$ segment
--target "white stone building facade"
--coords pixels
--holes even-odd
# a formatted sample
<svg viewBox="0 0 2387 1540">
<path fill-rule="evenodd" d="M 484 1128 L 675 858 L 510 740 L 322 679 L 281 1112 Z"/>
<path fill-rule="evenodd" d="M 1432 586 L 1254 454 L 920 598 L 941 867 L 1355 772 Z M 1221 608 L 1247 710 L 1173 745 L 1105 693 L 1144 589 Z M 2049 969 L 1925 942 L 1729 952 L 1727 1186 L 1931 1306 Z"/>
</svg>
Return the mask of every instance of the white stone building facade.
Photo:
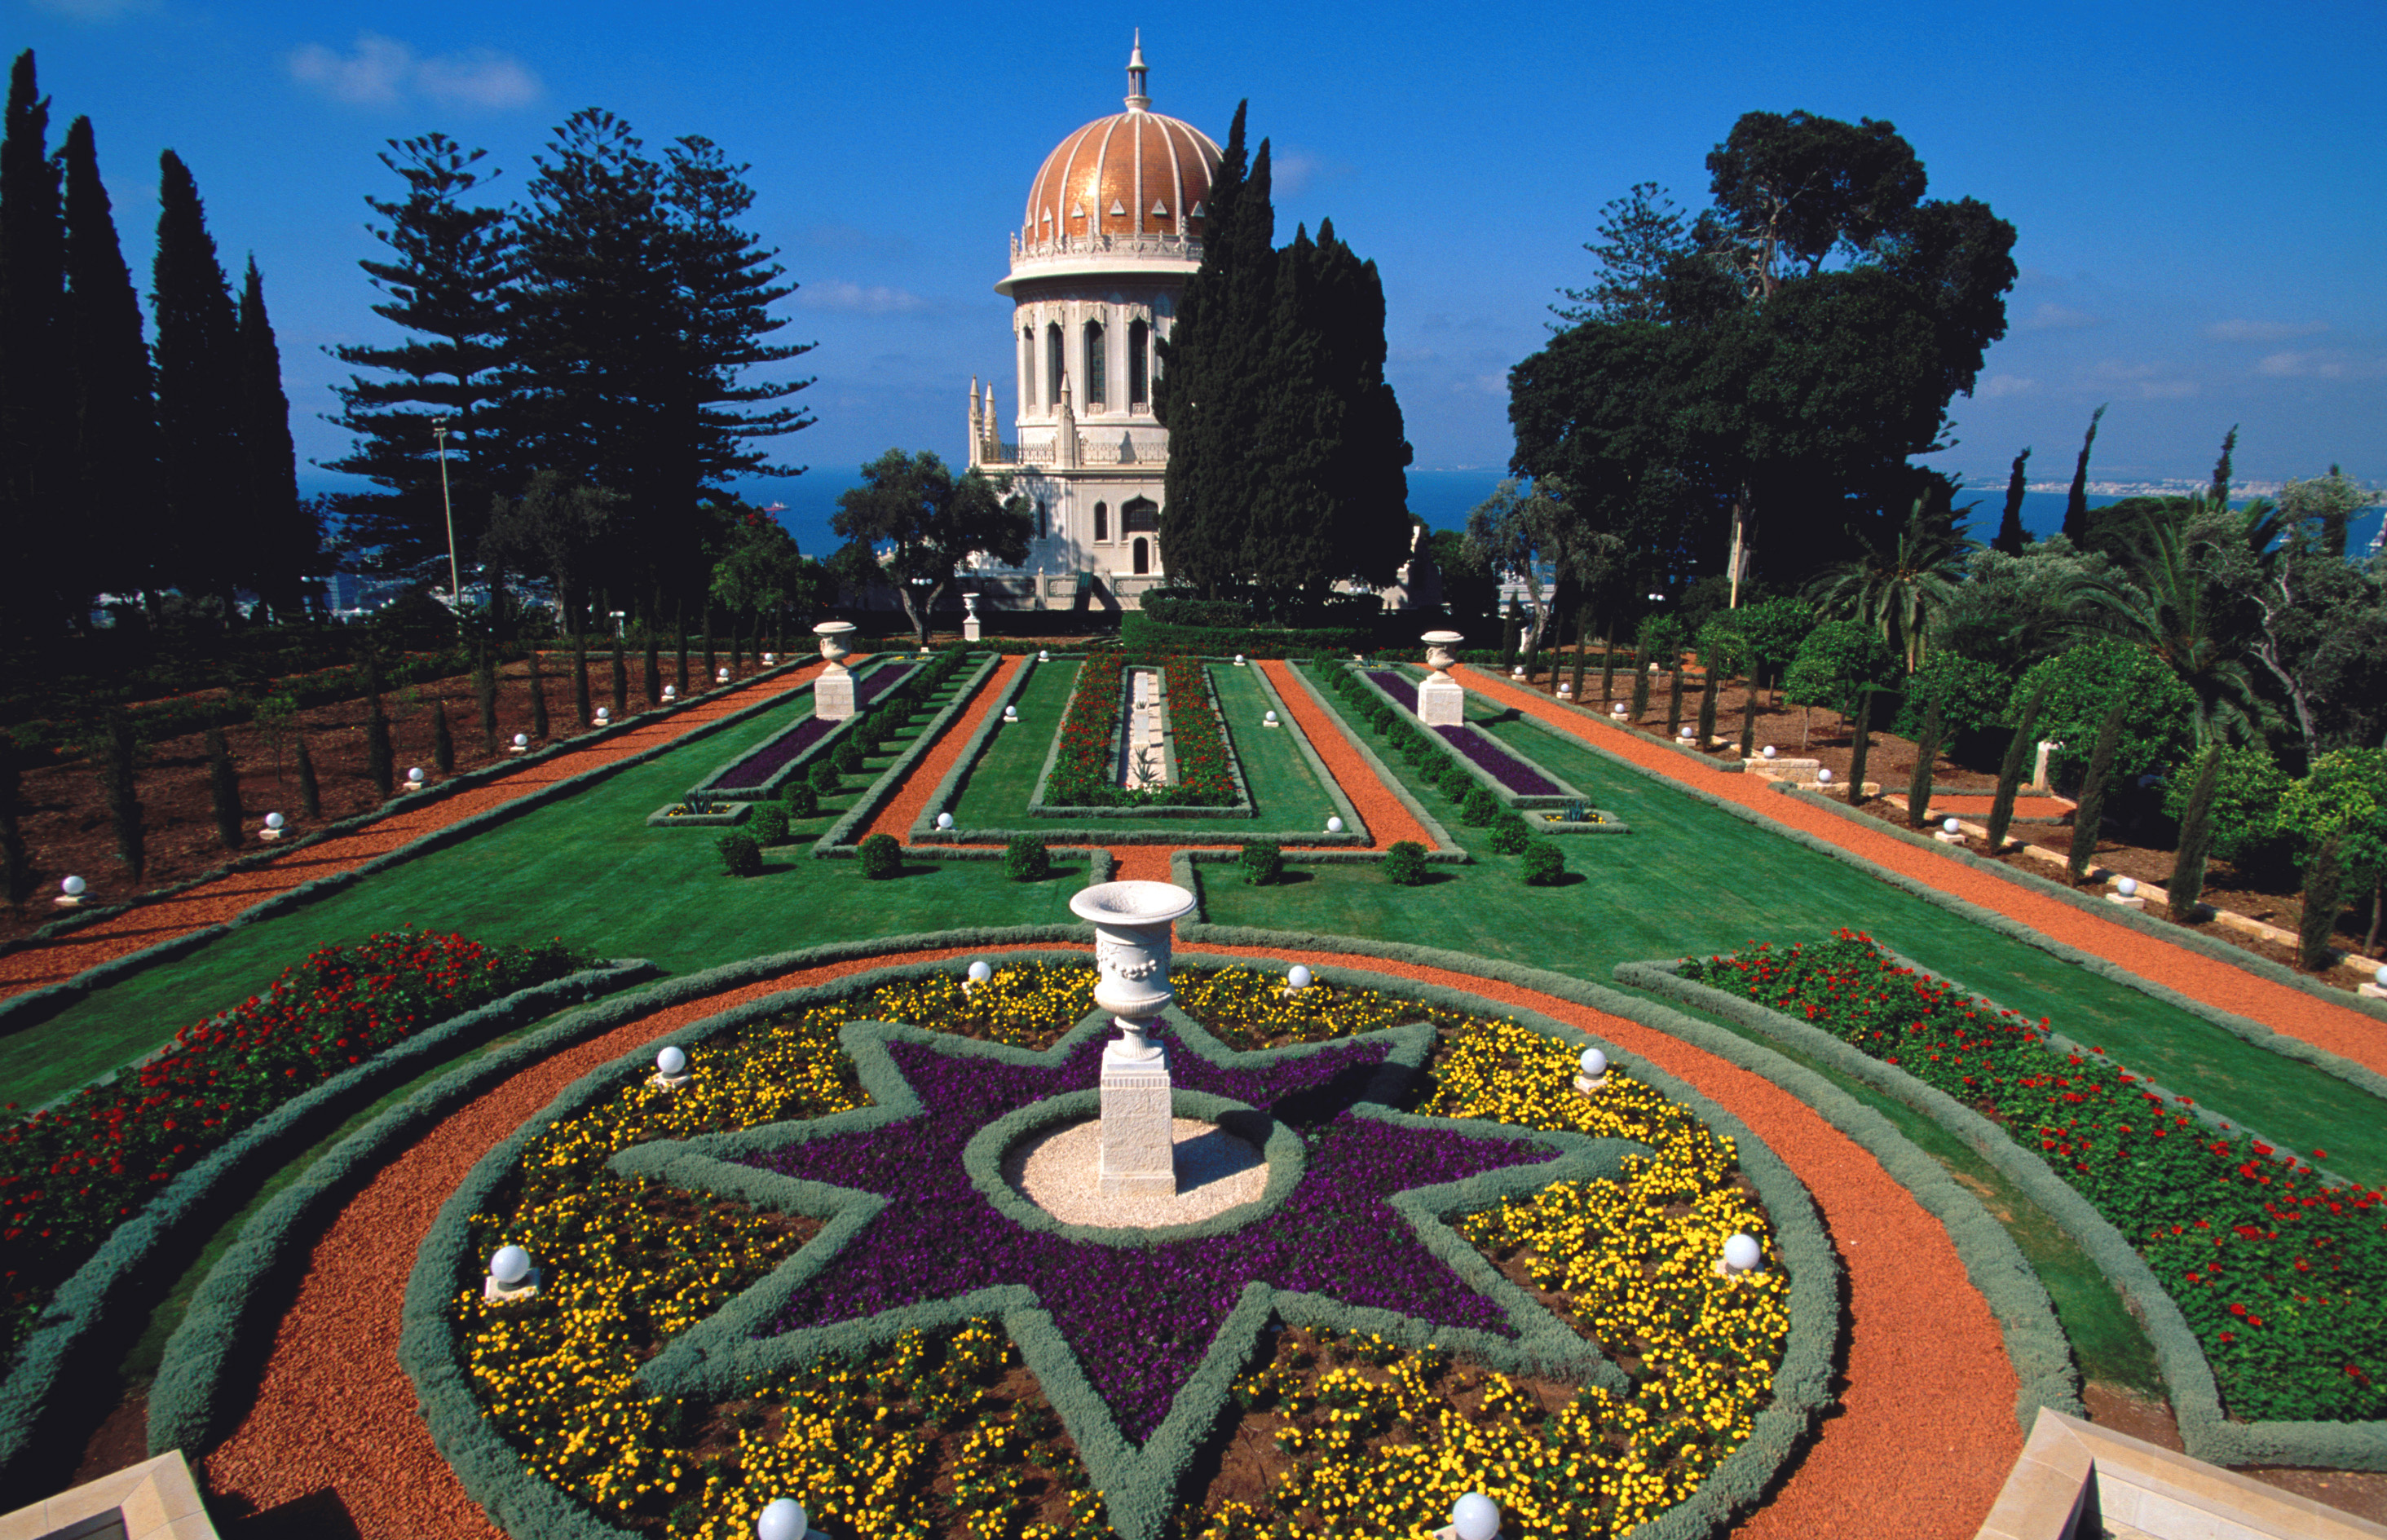
<svg viewBox="0 0 2387 1540">
<path fill-rule="evenodd" d="M 994 288 L 1012 301 L 1015 415 L 1009 438 L 1004 436 L 993 382 L 970 384 L 968 464 L 1011 483 L 1037 506 L 1037 525 L 1024 566 L 974 562 L 971 584 L 1010 608 L 1137 608 L 1141 593 L 1168 580 L 1158 533 L 1168 436 L 1151 409 L 1159 340 L 1170 335 L 1186 279 L 1200 265 L 1206 199 L 1222 152 L 1209 137 L 1183 121 L 1152 112 L 1139 38 L 1130 61 L 1126 111 L 1085 124 L 1051 151 L 1031 183 L 1021 225 L 1012 235 L 1009 272 Z"/>
</svg>

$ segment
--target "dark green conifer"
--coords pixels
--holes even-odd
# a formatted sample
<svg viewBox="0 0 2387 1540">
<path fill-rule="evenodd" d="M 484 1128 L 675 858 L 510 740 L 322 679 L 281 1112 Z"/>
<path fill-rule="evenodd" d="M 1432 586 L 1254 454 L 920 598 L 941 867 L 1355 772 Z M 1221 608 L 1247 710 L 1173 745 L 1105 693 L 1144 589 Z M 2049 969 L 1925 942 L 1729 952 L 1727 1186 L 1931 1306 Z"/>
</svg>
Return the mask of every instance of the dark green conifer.
<svg viewBox="0 0 2387 1540">
<path fill-rule="evenodd" d="M 441 775 L 452 773 L 455 758 L 452 735 L 443 700 L 435 700 L 433 717 L 433 765 Z"/>
<path fill-rule="evenodd" d="M 476 701 L 485 755 L 494 757 L 499 751 L 497 706 L 499 692 L 499 681 L 496 660 L 491 644 L 484 638 L 479 644 L 475 660 L 474 679 Z"/>
<path fill-rule="evenodd" d="M 1871 723 L 1876 692 L 1872 687 L 1861 687 L 1857 692 L 1857 708 L 1853 722 L 1851 759 L 1845 796 L 1851 806 L 1862 806 L 1865 800 L 1863 789 L 1871 741 Z"/>
<path fill-rule="evenodd" d="M 2076 807 L 2068 865 L 2070 879 L 2076 886 L 2087 878 L 2102 831 L 2103 809 L 2108 791 L 2112 764 L 2117 750 L 2126 700 L 2116 697 L 2100 726 Z"/>
<path fill-rule="evenodd" d="M 576 725 L 575 731 L 583 729 L 594 720 L 585 635 L 575 630 L 574 637 L 574 651 Z"/>
<path fill-rule="evenodd" d="M 390 724 L 384 711 L 381 694 L 381 679 L 377 654 L 369 651 L 366 658 L 368 711 L 365 726 L 367 741 L 368 775 L 381 801 L 386 802 L 393 794 L 396 780 L 394 750 Z"/>
<path fill-rule="evenodd" d="M 1754 754 L 1759 693 L 1755 682 L 1752 677 L 1748 683 L 1738 745 L 1740 757 L 1745 762 Z"/>
<path fill-rule="evenodd" d="M 306 740 L 302 735 L 297 740 L 295 751 L 296 769 L 302 814 L 310 821 L 321 816 L 320 788 L 314 764 Z"/>
<path fill-rule="evenodd" d="M 34 890 L 36 877 L 19 827 L 21 797 L 21 757 L 11 736 L 0 730 L 0 893 L 11 908 L 21 908 Z"/>
<path fill-rule="evenodd" d="M 237 432 L 245 470 L 246 564 L 243 576 L 262 596 L 277 620 L 289 620 L 303 612 L 307 579 L 320 553 L 321 529 L 313 511 L 300 497 L 297 482 L 295 451 L 278 345 L 267 309 L 261 275 L 252 256 L 247 263 L 236 318 L 240 398 Z"/>
<path fill-rule="evenodd" d="M 2201 757 L 2180 822 L 2174 864 L 2167 885 L 2169 913 L 2175 921 L 2187 925 L 2199 919 L 2201 893 L 2214 833 L 2211 814 L 2218 785 L 2221 746 L 2217 742 L 2208 746 Z"/>
<path fill-rule="evenodd" d="M 2102 404 L 2093 411 L 2078 457 L 2069 492 L 2062 532 L 2077 546 L 2084 546 L 2090 530 L 2087 493 L 2088 469 L 2099 423 L 2108 404 Z"/>
<path fill-rule="evenodd" d="M 2006 751 L 1987 827 L 1987 850 L 1992 856 L 2002 852 L 2026 764 L 2034 751 L 2036 726 L 2048 692 L 2044 684 L 2027 701 Z"/>
<path fill-rule="evenodd" d="M 154 277 L 156 390 L 159 430 L 161 527 L 169 535 L 170 582 L 192 592 L 214 595 L 232 616 L 234 587 L 251 559 L 246 465 L 241 440 L 242 362 L 237 315 L 192 174 L 172 150 L 161 155 L 160 214 Z"/>
<path fill-rule="evenodd" d="M 2029 539 L 2020 517 L 2023 500 L 2027 491 L 2026 466 L 2032 450 L 2027 446 L 2013 460 L 2001 524 L 1990 548 L 2011 556 L 2019 556 Z"/>
<path fill-rule="evenodd" d="M 1678 739 L 1682 724 L 1685 687 L 1685 678 L 1678 655 L 1670 673 L 1669 697 L 1666 727 L 1667 738 L 1671 741 Z"/>
<path fill-rule="evenodd" d="M 1929 806 L 1933 791 L 1934 773 L 1942 733 L 1942 722 L 1939 701 L 1935 700 L 1928 706 L 1921 738 L 1916 744 L 1916 756 L 1908 791 L 1907 820 L 1911 828 L 1923 829 L 1929 821 Z"/>
<path fill-rule="evenodd" d="M 69 128 L 64 148 L 68 340 L 72 365 L 74 504 L 92 526 L 111 532 L 107 541 L 76 541 L 93 568 L 80 582 L 122 594 L 156 588 L 151 562 L 166 533 L 158 527 L 156 399 L 141 306 L 124 259 L 107 194 L 100 178 L 91 120 L 79 117 Z"/>
<path fill-rule="evenodd" d="M 70 377 L 65 333 L 65 256 L 59 168 L 46 144 L 49 101 L 38 93 L 33 53 L 20 52 L 12 67 L 0 150 L 0 540 L 9 554 L 0 572 L 0 622 L 14 631 L 46 632 L 82 617 L 78 609 L 90 596 L 71 594 L 75 574 L 89 572 L 89 562 L 76 557 L 86 542 L 80 525 L 71 519 L 70 392 L 61 386 Z"/>
<path fill-rule="evenodd" d="M 624 639 L 617 631 L 613 640 L 611 659 L 612 711 L 615 720 L 620 720 L 627 715 L 628 685 Z"/>
<path fill-rule="evenodd" d="M 2342 834 L 2333 833 L 2316 849 L 2307 861 L 2299 927 L 2298 964 L 2305 971 L 2318 974 L 2329 971 L 2335 965 L 2334 930 L 2343 903 L 2343 876 L 2340 852 Z"/>
<path fill-rule="evenodd" d="M 1650 676 L 1646 668 L 1636 667 L 1628 723 L 1636 727 L 1642 725 L 1647 714 L 1650 691 L 1649 681 Z"/>
<path fill-rule="evenodd" d="M 239 850 L 243 840 L 241 796 L 237 771 L 230 756 L 223 731 L 219 725 L 208 727 L 204 740 L 208 765 L 211 803 L 220 840 L 226 850 Z"/>
<path fill-rule="evenodd" d="M 650 625 L 644 628 L 643 668 L 643 686 L 646 701 L 650 707 L 661 701 L 662 683 L 659 637 Z"/>
<path fill-rule="evenodd" d="M 104 739 L 95 756 L 117 840 L 119 856 L 137 885 L 145 874 L 145 818 L 137 786 L 138 743 L 131 714 L 120 707 L 110 707 L 105 719 Z"/>
<path fill-rule="evenodd" d="M 528 685 L 530 696 L 531 726 L 530 735 L 534 739 L 543 741 L 549 735 L 549 728 L 548 704 L 545 693 L 540 648 L 534 643 L 528 650 Z"/>
</svg>

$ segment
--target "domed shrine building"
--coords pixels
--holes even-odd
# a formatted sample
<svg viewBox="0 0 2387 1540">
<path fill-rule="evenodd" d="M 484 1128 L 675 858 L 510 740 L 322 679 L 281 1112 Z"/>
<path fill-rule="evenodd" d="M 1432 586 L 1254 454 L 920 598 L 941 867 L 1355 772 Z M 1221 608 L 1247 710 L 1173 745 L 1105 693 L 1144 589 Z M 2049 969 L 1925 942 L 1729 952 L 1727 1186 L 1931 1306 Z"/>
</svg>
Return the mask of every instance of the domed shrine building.
<svg viewBox="0 0 2387 1540">
<path fill-rule="evenodd" d="M 1141 592 L 1167 581 L 1158 532 L 1168 436 L 1152 410 L 1158 340 L 1169 335 L 1186 280 L 1201 262 L 1205 201 L 1222 153 L 1213 139 L 1186 122 L 1151 111 L 1140 37 L 1130 56 L 1125 110 L 1080 127 L 1050 152 L 1029 184 L 1021 224 L 1012 236 L 1009 272 L 994 288 L 1012 300 L 1017 410 L 1010 440 L 1003 437 L 993 384 L 971 384 L 969 465 L 1003 476 L 1036 505 L 1036 529 L 1024 567 L 986 562 L 972 569 L 978 588 L 1011 607 L 1136 608 Z"/>
</svg>

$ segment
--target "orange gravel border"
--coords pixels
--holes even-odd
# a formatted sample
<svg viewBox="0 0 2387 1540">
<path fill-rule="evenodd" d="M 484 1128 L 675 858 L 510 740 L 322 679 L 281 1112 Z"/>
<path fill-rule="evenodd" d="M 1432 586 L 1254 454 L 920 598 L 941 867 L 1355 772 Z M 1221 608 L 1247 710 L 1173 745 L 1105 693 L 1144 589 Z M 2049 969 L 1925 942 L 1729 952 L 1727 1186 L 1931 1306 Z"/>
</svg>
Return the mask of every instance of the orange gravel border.
<svg viewBox="0 0 2387 1540">
<path fill-rule="evenodd" d="M 0 999 L 65 981 L 95 966 L 190 932 L 228 921 L 258 903 L 304 883 L 348 871 L 426 835 L 622 758 L 651 749 L 752 704 L 751 681 L 707 693 L 678 712 L 582 749 L 562 752 L 435 802 L 398 810 L 356 830 L 318 841 L 275 861 L 205 882 L 172 897 L 144 904 L 48 941 L 29 945 L 0 957 Z M 761 688 L 783 693 L 809 681 L 824 665 L 815 663 L 761 683 Z"/>
<path fill-rule="evenodd" d="M 991 708 L 999 693 L 1028 662 L 1025 654 L 1005 656 L 982 684 L 970 706 L 948 727 L 941 740 L 915 764 L 896 794 L 875 817 L 865 838 L 884 832 L 903 842 L 971 738 Z"/>
<path fill-rule="evenodd" d="M 1778 793 L 1755 776 L 1702 770 L 1676 751 L 1632 732 L 1597 725 L 1540 697 L 1467 666 L 1469 688 L 1673 781 L 1685 783 L 1838 847 L 1895 873 L 1999 914 L 2205 1004 L 2242 1016 L 2381 1073 L 2387 1073 L 2387 1029 L 2373 1018 L 2159 938 L 2153 937 L 1841 817 L 1796 794 Z"/>
<path fill-rule="evenodd" d="M 1956 1540 L 1973 1534 L 2022 1446 L 2013 1410 L 2017 1384 L 1995 1322 L 1939 1225 L 1859 1146 L 1770 1080 L 1641 1025 L 1492 979 L 1369 957 L 1188 944 L 1191 951 L 1282 958 L 1437 983 L 1567 1021 L 1651 1060 L 1739 1117 L 1779 1155 L 1814 1197 L 1849 1273 L 1849 1345 L 1839 1405 L 1822 1420 L 1815 1441 L 1741 1534 L 1764 1539 L 1889 1533 Z M 328 1491 L 367 1540 L 486 1540 L 498 1533 L 462 1490 L 433 1445 L 396 1355 L 403 1295 L 419 1248 L 439 1207 L 476 1161 L 581 1075 L 667 1029 L 767 993 L 889 965 L 1023 949 L 935 950 L 822 966 L 668 1008 L 562 1052 L 491 1088 L 397 1155 L 346 1206 L 311 1249 L 309 1269 L 279 1328 L 256 1400 L 234 1434 L 201 1462 L 208 1490 L 246 1508 L 261 1510 Z"/>
</svg>

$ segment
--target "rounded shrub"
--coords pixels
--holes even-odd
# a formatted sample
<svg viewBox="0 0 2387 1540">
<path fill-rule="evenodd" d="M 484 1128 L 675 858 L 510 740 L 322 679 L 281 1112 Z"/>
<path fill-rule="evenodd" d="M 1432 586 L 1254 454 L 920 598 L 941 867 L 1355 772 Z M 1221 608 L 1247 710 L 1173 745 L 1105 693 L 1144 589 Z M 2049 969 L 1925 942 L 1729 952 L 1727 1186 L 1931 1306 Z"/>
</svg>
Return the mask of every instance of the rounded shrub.
<svg viewBox="0 0 2387 1540">
<path fill-rule="evenodd" d="M 1415 886 L 1423 883 L 1426 875 L 1425 846 L 1410 839 L 1395 842 L 1389 849 L 1382 865 L 1382 872 L 1385 881 L 1401 886 Z"/>
<path fill-rule="evenodd" d="M 1014 882 L 1030 882 L 1042 880 L 1051 874 L 1051 862 L 1047 848 L 1042 839 L 1031 835 L 1012 835 L 1007 843 L 1004 860 L 1006 875 Z"/>
<path fill-rule="evenodd" d="M 840 788 L 840 776 L 837 766 L 827 758 L 814 761 L 807 774 L 805 780 L 817 798 L 835 794 Z"/>
<path fill-rule="evenodd" d="M 1480 782 L 1474 782 L 1461 798 L 1460 816 L 1469 826 L 1481 827 L 1491 824 L 1504 809 L 1498 798 L 1486 787 Z"/>
<path fill-rule="evenodd" d="M 764 866 L 761 847 L 752 836 L 741 830 L 734 830 L 724 835 L 716 841 L 716 848 L 726 872 L 730 876 L 743 877 L 758 875 Z"/>
<path fill-rule="evenodd" d="M 819 812 L 819 792 L 806 780 L 791 778 L 783 788 L 781 795 L 786 818 L 791 821 L 815 817 Z"/>
<path fill-rule="evenodd" d="M 1534 886 L 1554 886 L 1564 877 L 1566 867 L 1560 852 L 1554 840 L 1530 840 L 1525 847 L 1520 867 L 1520 875 L 1526 884 Z"/>
<path fill-rule="evenodd" d="M 778 803 L 765 802 L 755 805 L 749 819 L 748 829 L 756 844 L 766 847 L 783 842 L 787 838 L 789 819 L 787 810 Z"/>
<path fill-rule="evenodd" d="M 901 874 L 903 863 L 901 845 L 891 834 L 878 833 L 866 837 L 858 847 L 858 856 L 863 876 L 872 879 L 892 878 Z"/>
<path fill-rule="evenodd" d="M 1511 811 L 1504 810 L 1492 824 L 1488 842 L 1490 850 L 1498 854 L 1516 854 L 1527 850 L 1533 841 L 1530 830 L 1522 816 Z"/>
<path fill-rule="evenodd" d="M 1239 861 L 1245 881 L 1253 885 L 1268 885 L 1278 880 L 1282 872 L 1283 861 L 1280 846 L 1273 840 L 1254 840 L 1243 846 Z"/>
<path fill-rule="evenodd" d="M 857 735 L 862 729 L 849 729 L 848 735 L 841 738 L 829 756 L 829 763 L 837 773 L 843 775 L 853 775 L 861 769 L 865 759 L 865 750 Z"/>
</svg>

